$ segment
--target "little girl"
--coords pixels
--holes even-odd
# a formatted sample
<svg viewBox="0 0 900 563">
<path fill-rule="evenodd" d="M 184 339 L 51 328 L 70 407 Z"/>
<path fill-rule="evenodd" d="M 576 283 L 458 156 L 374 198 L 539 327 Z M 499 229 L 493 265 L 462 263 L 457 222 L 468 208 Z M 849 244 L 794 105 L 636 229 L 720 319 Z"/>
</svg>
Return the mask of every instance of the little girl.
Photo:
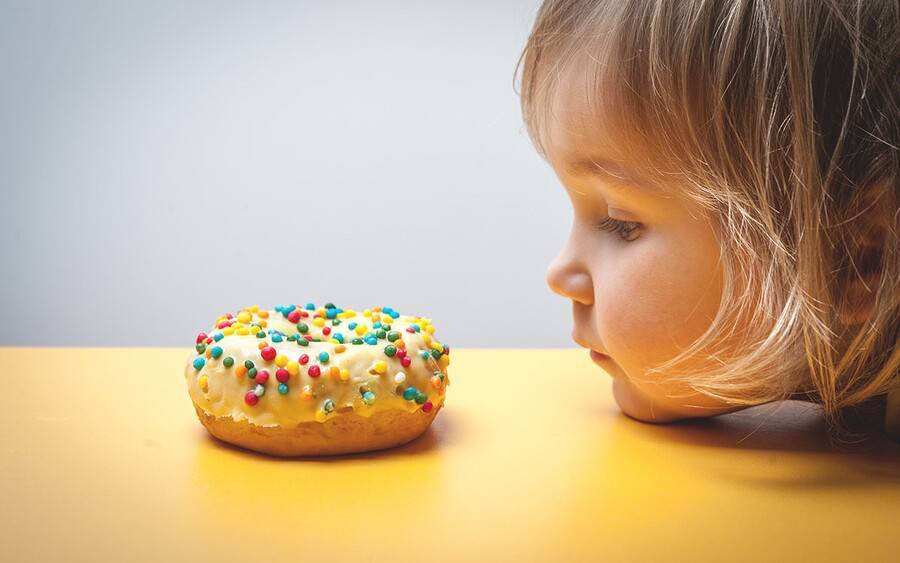
<svg viewBox="0 0 900 563">
<path fill-rule="evenodd" d="M 574 219 L 569 240 L 548 271 L 549 286 L 572 302 L 575 339 L 612 378 L 615 398 L 624 412 L 637 419 L 658 422 L 715 415 L 787 397 L 819 402 L 833 429 L 846 429 L 849 413 L 878 413 L 879 423 L 896 424 L 900 384 L 900 243 L 900 195 L 898 191 L 900 14 L 895 0 L 545 0 L 520 60 L 522 110 L 532 140 L 557 174 L 573 205 Z"/>
</svg>

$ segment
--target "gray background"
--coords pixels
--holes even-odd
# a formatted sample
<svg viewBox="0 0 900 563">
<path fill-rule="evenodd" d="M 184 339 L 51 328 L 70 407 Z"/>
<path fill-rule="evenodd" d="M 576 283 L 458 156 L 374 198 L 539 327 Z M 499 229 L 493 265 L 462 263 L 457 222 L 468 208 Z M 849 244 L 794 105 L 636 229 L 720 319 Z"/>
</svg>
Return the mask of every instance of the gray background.
<svg viewBox="0 0 900 563">
<path fill-rule="evenodd" d="M 544 269 L 566 237 L 570 215 L 565 196 L 548 166 L 533 152 L 522 124 L 511 76 L 537 7 L 536 1 L 481 2 L 113 2 L 3 3 L 0 15 L 0 233 L 3 277 L 1 345 L 185 346 L 219 314 L 242 306 L 330 300 L 353 309 L 378 304 L 434 318 L 441 339 L 453 346 L 546 347 L 569 346 L 569 306 L 545 287 Z"/>
</svg>

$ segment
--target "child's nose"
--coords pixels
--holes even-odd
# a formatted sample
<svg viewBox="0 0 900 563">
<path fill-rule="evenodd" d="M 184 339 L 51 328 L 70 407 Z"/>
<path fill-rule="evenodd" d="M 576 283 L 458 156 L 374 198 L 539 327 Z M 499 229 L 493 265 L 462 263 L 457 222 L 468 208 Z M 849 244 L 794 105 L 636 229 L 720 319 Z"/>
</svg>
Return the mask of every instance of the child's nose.
<svg viewBox="0 0 900 563">
<path fill-rule="evenodd" d="M 590 276 L 586 269 L 566 248 L 551 263 L 547 272 L 547 283 L 554 292 L 564 297 L 585 305 L 591 305 L 593 301 L 593 284 Z"/>
</svg>

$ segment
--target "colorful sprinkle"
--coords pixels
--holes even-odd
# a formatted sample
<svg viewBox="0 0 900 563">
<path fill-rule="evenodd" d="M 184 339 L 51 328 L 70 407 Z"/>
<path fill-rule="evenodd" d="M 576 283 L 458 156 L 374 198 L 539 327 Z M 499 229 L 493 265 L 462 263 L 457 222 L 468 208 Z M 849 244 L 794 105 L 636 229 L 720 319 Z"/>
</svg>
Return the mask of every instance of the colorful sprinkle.
<svg viewBox="0 0 900 563">
<path fill-rule="evenodd" d="M 407 387 L 403 392 L 403 398 L 406 400 L 415 400 L 418 392 L 415 387 Z"/>
<path fill-rule="evenodd" d="M 248 391 L 244 396 L 244 400 L 247 405 L 253 406 L 257 404 L 260 398 L 252 391 Z"/>
<path fill-rule="evenodd" d="M 234 358 L 230 356 L 226 357 L 225 357 L 223 361 L 223 365 L 227 368 L 231 368 L 234 364 Z"/>
<path fill-rule="evenodd" d="M 280 383 L 284 383 L 288 381 L 290 377 L 290 373 L 287 369 L 283 368 L 276 369 L 276 378 Z"/>
<path fill-rule="evenodd" d="M 274 360 L 277 354 L 276 350 L 273 347 L 267 346 L 261 349 L 261 355 L 264 360 L 269 361 Z"/>
<path fill-rule="evenodd" d="M 198 357 L 193 360 L 193 365 L 194 369 L 199 371 L 199 370 L 203 368 L 205 364 L 205 358 L 201 357 Z"/>
<path fill-rule="evenodd" d="M 368 405 L 372 405 L 375 401 L 375 395 L 372 391 L 367 391 L 363 393 L 362 398 L 363 402 Z"/>
<path fill-rule="evenodd" d="M 213 346 L 210 351 L 212 357 L 214 358 L 218 358 L 223 354 L 223 350 L 221 347 L 217 346 Z"/>
<path fill-rule="evenodd" d="M 205 375 L 201 375 L 198 379 L 197 381 L 200 388 L 204 393 L 208 392 L 208 377 Z"/>
<path fill-rule="evenodd" d="M 308 375 L 311 377 L 316 378 L 320 376 L 321 374 L 321 370 L 319 366 L 317 365 L 313 365 L 309 367 L 308 371 Z"/>
<path fill-rule="evenodd" d="M 287 384 L 282 382 L 278 386 L 278 390 L 279 394 L 283 395 L 287 394 L 289 389 Z"/>
<path fill-rule="evenodd" d="M 319 353 L 318 358 L 321 363 L 328 363 L 329 359 L 329 355 L 328 353 L 323 351 Z"/>
<path fill-rule="evenodd" d="M 397 351 L 397 347 L 391 344 L 388 344 L 388 345 L 384 347 L 384 354 L 388 356 L 388 357 L 392 357 L 396 355 Z"/>
<path fill-rule="evenodd" d="M 426 413 L 428 413 L 432 411 L 433 407 L 433 405 L 430 401 L 426 401 L 422 406 L 422 411 Z"/>
</svg>

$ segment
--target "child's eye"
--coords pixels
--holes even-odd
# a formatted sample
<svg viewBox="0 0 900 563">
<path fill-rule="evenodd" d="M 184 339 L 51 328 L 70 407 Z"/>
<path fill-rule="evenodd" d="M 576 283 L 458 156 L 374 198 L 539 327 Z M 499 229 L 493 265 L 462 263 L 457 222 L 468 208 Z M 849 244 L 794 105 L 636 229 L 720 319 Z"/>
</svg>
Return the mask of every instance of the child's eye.
<svg viewBox="0 0 900 563">
<path fill-rule="evenodd" d="M 633 241 L 636 237 L 635 233 L 641 227 L 640 223 L 629 221 L 622 221 L 614 219 L 610 217 L 606 217 L 596 225 L 598 229 L 616 234 L 626 241 Z"/>
</svg>

